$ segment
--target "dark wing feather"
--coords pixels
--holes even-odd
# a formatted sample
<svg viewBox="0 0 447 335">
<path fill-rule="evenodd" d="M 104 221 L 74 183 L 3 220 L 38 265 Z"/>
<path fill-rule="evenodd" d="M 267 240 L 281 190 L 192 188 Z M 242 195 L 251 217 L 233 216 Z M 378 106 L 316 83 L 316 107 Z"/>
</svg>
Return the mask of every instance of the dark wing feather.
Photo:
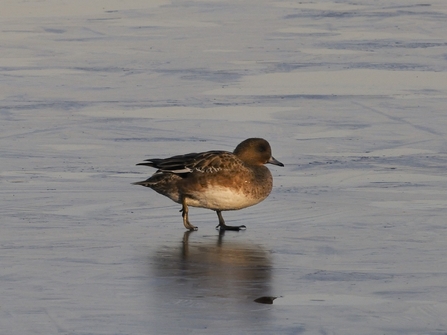
<svg viewBox="0 0 447 335">
<path fill-rule="evenodd" d="M 239 161 L 232 153 L 224 151 L 207 151 L 209 152 L 197 153 L 192 153 L 170 157 L 165 159 L 149 159 L 142 163 L 136 165 L 144 165 L 156 168 L 161 172 L 182 173 L 190 173 L 196 171 L 204 173 L 213 173 L 225 169 L 230 169 L 233 165 Z"/>
</svg>

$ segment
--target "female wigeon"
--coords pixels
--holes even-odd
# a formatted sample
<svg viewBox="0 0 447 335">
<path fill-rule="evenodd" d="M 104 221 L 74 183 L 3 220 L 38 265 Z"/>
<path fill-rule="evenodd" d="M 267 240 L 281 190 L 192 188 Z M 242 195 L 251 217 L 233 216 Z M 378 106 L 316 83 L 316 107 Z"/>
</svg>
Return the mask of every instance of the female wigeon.
<svg viewBox="0 0 447 335">
<path fill-rule="evenodd" d="M 188 206 L 207 208 L 217 212 L 219 224 L 216 228 L 222 230 L 238 230 L 245 229 L 245 225 L 237 226 L 227 226 L 220 211 L 242 209 L 259 203 L 267 197 L 272 189 L 273 180 L 269 169 L 263 165 L 268 163 L 280 166 L 285 166 L 272 157 L 270 144 L 265 140 L 260 138 L 249 138 L 238 145 L 233 152 L 221 151 L 211 151 L 199 153 L 191 153 L 163 159 L 148 159 L 136 165 L 150 166 L 158 169 L 151 177 L 144 181 L 133 184 L 148 187 L 182 205 L 183 225 L 190 230 L 197 230 L 197 227 L 191 224 L 188 219 Z"/>
</svg>

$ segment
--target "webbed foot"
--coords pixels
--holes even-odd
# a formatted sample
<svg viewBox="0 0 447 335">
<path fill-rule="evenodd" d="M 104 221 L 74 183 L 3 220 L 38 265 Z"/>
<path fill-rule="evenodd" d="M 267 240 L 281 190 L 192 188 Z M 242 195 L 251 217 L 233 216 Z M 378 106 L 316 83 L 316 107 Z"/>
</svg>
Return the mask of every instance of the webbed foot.
<svg viewBox="0 0 447 335">
<path fill-rule="evenodd" d="M 236 231 L 245 230 L 246 228 L 246 226 L 245 225 L 237 226 L 230 226 L 226 225 L 221 213 L 221 211 L 216 211 L 219 221 L 219 225 L 216 226 L 216 229 L 222 231 L 228 230 L 232 231 Z"/>
</svg>

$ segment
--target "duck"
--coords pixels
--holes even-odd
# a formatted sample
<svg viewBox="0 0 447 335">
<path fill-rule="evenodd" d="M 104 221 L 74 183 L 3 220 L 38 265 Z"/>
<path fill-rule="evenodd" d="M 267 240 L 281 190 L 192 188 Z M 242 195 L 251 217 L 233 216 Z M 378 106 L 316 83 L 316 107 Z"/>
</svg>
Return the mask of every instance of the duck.
<svg viewBox="0 0 447 335">
<path fill-rule="evenodd" d="M 192 232 L 199 229 L 189 222 L 189 206 L 210 209 L 217 213 L 219 223 L 215 228 L 222 231 L 229 230 L 237 231 L 246 229 L 246 225 L 234 226 L 226 225 L 222 215 L 222 211 L 238 210 L 255 205 L 267 198 L 273 188 L 273 178 L 270 171 L 264 164 L 271 164 L 283 167 L 285 165 L 273 157 L 270 144 L 264 138 L 248 138 L 237 145 L 233 152 L 215 150 L 197 153 L 191 153 L 165 158 L 157 158 L 147 159 L 136 165 L 149 166 L 157 169 L 155 173 L 146 180 L 132 183 L 136 185 L 147 187 L 181 205 L 181 210 L 184 227 Z"/>
</svg>

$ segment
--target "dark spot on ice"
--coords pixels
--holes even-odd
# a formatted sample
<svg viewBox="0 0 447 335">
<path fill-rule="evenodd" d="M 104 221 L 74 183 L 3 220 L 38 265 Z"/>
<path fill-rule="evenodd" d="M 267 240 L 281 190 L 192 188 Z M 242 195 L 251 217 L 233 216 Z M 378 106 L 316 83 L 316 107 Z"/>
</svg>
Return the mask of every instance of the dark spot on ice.
<svg viewBox="0 0 447 335">
<path fill-rule="evenodd" d="M 264 304 L 273 304 L 273 302 L 277 297 L 268 296 L 265 296 L 258 298 L 253 301 L 259 303 Z"/>
</svg>

